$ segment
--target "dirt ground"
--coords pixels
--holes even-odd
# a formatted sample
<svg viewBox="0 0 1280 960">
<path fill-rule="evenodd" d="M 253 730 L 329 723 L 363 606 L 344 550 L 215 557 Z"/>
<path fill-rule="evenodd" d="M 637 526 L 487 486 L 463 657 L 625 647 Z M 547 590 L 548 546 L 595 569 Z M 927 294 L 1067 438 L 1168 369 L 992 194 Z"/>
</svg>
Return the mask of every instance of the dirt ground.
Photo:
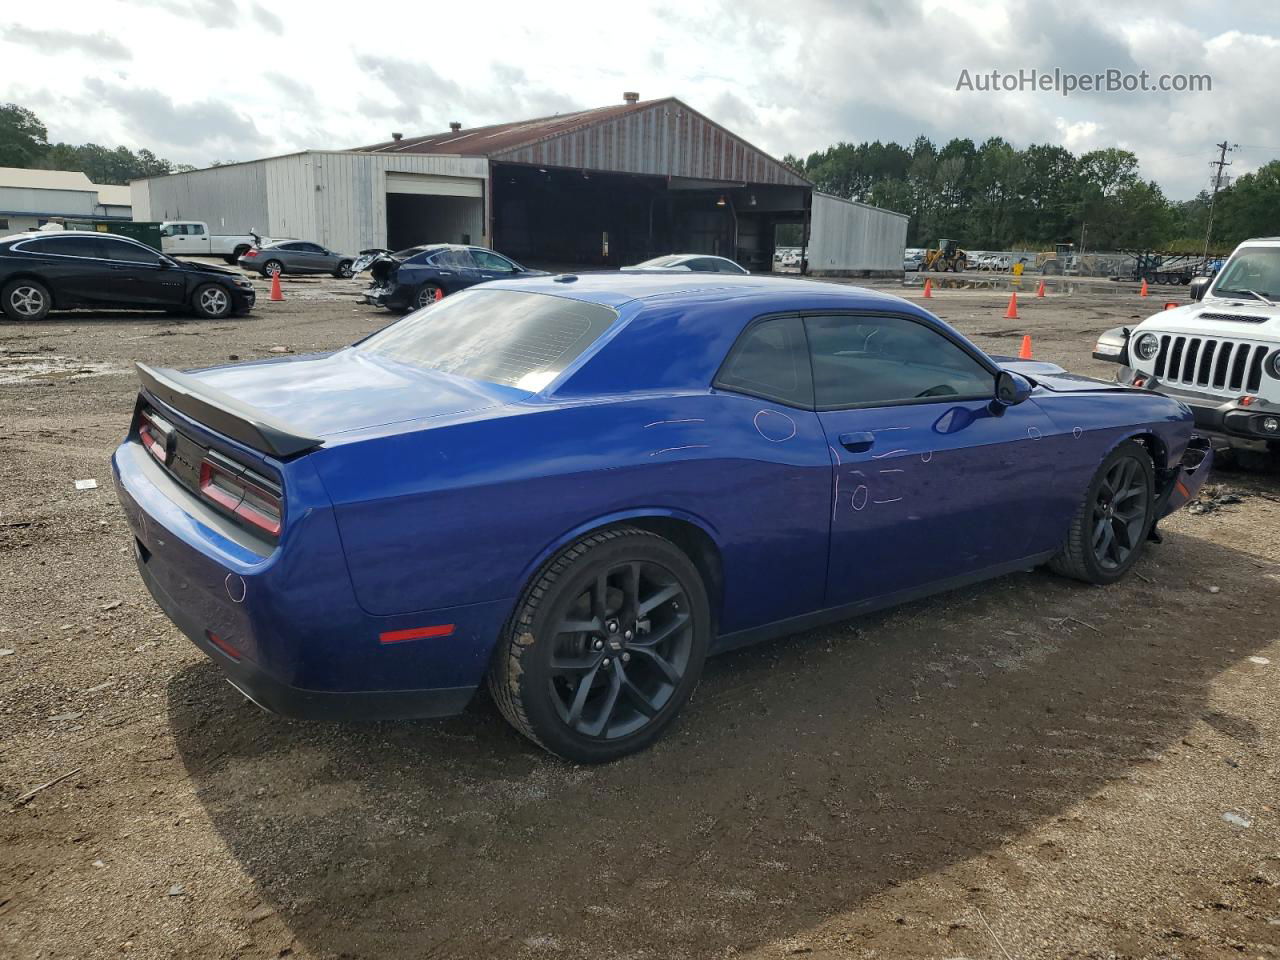
<svg viewBox="0 0 1280 960">
<path fill-rule="evenodd" d="M 0 324 L 0 957 L 295 958 L 975 958 L 1280 957 L 1280 479 L 1220 472 L 1218 508 L 1169 518 L 1166 538 L 1121 586 L 1094 589 L 1035 571 L 715 659 L 685 717 L 655 750 L 604 768 L 578 768 L 542 754 L 507 728 L 484 697 L 452 721 L 357 725 L 290 722 L 263 714 L 241 698 L 152 605 L 134 570 L 128 533 L 112 493 L 107 457 L 126 429 L 136 388 L 130 361 L 184 367 L 340 346 L 388 321 L 387 315 L 353 302 L 359 282 L 288 280 L 283 305 L 261 300 L 251 317 L 215 323 L 148 315 L 59 315 L 37 325 Z M 1005 281 L 990 290 L 939 289 L 931 307 L 993 352 L 1013 352 L 1030 332 L 1037 357 L 1106 376 L 1088 354 L 1097 331 L 1158 310 L 1165 290 L 1142 302 L 1132 287 L 1082 282 L 1037 301 L 1024 281 L 1019 320 L 1004 319 Z"/>
</svg>

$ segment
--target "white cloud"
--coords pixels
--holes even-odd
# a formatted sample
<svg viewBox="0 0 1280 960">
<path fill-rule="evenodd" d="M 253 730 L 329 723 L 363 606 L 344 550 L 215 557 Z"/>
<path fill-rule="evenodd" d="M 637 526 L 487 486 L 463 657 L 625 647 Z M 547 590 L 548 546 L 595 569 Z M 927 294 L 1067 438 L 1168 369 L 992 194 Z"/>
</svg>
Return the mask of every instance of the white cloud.
<svg viewBox="0 0 1280 960">
<path fill-rule="evenodd" d="M 0 97 L 36 108 L 55 140 L 145 146 L 179 162 L 244 159 L 310 147 L 340 148 L 385 140 L 394 129 L 411 135 L 438 132 L 454 119 L 469 127 L 618 102 L 624 90 L 639 90 L 644 99 L 675 94 L 767 151 L 802 155 L 841 140 L 911 140 L 921 132 L 941 143 L 954 136 L 1060 143 L 1075 151 L 1115 145 L 1137 152 L 1145 175 L 1159 180 L 1172 197 L 1188 197 L 1204 185 L 1215 140 L 1280 146 L 1280 116 L 1270 92 L 1280 69 L 1280 17 L 1266 5 L 1216 5 L 1211 11 L 1186 0 L 1151 8 L 1134 0 L 1113 0 L 1102 13 L 1073 1 L 1047 0 L 1035 5 L 959 0 L 848 3 L 835 0 L 719 0 L 709 5 L 606 5 L 548 0 L 530 17 L 528 5 L 502 1 L 484 6 L 404 2 L 359 9 L 345 0 L 314 0 L 303 9 L 261 0 L 70 0 L 24 7 L 18 42 L 0 33 Z M 971 93 L 954 90 L 959 72 L 1055 67 L 1075 71 L 1113 68 L 1212 74 L 1213 91 L 1205 94 L 1135 94 Z M 1235 154 L 1236 174 L 1280 155 L 1252 147 Z"/>
</svg>

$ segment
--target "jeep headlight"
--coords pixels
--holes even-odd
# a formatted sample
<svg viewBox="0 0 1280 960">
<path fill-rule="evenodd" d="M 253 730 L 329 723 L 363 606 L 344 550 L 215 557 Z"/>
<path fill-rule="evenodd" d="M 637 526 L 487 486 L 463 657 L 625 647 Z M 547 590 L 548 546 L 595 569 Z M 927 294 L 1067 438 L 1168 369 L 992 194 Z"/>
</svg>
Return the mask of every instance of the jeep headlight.
<svg viewBox="0 0 1280 960">
<path fill-rule="evenodd" d="M 1142 334 L 1136 341 L 1133 348 L 1135 355 L 1140 359 L 1146 361 L 1154 359 L 1159 351 L 1159 338 L 1152 334 Z"/>
<path fill-rule="evenodd" d="M 1275 378 L 1280 379 L 1280 349 L 1272 353 L 1268 361 L 1268 372 Z"/>
</svg>

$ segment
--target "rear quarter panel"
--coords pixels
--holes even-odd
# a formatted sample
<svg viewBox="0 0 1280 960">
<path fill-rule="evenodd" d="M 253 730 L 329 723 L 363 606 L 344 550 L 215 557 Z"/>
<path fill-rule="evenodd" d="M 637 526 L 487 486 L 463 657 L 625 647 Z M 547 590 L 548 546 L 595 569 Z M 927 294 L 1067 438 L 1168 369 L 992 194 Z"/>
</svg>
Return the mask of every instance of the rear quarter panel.
<svg viewBox="0 0 1280 960">
<path fill-rule="evenodd" d="M 822 604 L 830 507 L 830 458 L 816 415 L 733 394 L 705 394 L 551 405 L 534 401 L 505 416 L 369 440 L 319 452 L 316 466 L 333 500 L 357 598 L 369 613 L 389 614 L 516 597 L 539 564 L 580 533 L 608 521 L 641 515 L 678 517 L 701 527 L 721 549 L 726 590 L 721 610 L 720 630 L 729 631 L 816 609 Z"/>
</svg>

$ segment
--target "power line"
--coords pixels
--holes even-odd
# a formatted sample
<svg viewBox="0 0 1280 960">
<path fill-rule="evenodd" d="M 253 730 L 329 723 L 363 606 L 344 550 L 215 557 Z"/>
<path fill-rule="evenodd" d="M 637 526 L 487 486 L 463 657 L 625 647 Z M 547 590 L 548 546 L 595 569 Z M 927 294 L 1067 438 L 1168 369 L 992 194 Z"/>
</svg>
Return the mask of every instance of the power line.
<svg viewBox="0 0 1280 960">
<path fill-rule="evenodd" d="M 1210 205 L 1204 245 L 1203 257 L 1207 260 L 1213 224 L 1216 197 L 1222 185 L 1224 167 L 1230 166 L 1231 162 L 1225 160 L 1227 152 L 1239 148 L 1238 144 L 1232 145 L 1225 140 L 1216 145 L 1220 151 L 1219 158 L 1215 161 L 1210 161 L 1210 166 L 1216 168 Z"/>
</svg>

